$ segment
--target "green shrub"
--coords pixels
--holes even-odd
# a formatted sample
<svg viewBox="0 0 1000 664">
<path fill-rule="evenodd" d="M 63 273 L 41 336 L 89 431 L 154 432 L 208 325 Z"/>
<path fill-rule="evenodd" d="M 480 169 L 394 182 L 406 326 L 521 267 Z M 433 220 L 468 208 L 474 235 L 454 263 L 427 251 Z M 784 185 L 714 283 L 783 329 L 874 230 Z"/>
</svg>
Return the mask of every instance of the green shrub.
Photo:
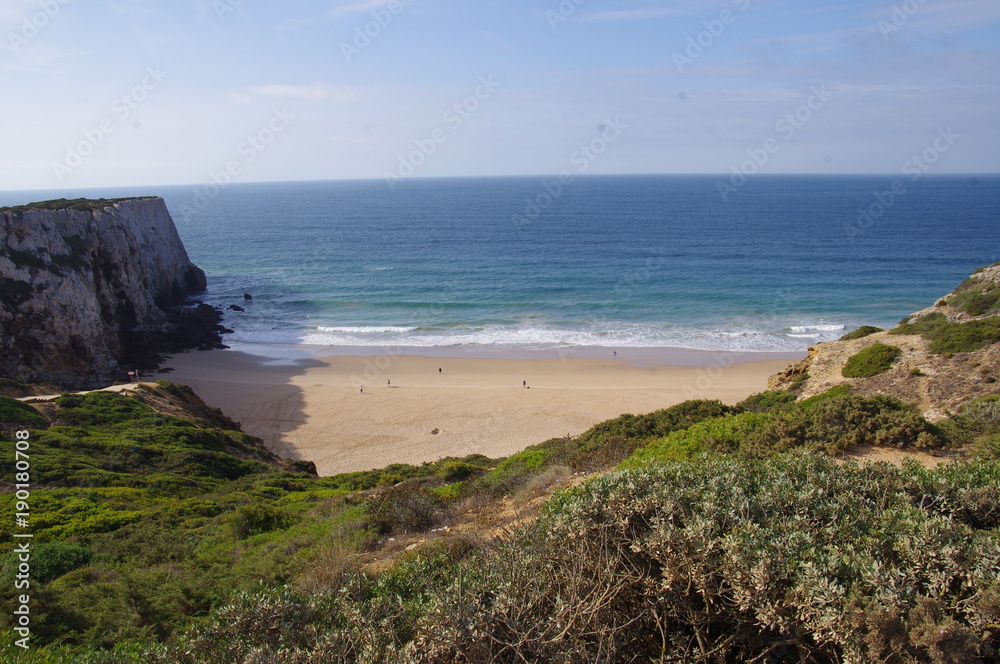
<svg viewBox="0 0 1000 664">
<path fill-rule="evenodd" d="M 1000 461 L 1000 433 L 994 433 L 978 436 L 973 440 L 970 451 L 971 455 L 975 458 L 996 461 Z"/>
<path fill-rule="evenodd" d="M 45 428 L 48 424 L 44 417 L 30 405 L 9 397 L 4 396 L 0 396 L 0 424 L 31 427 L 34 428 Z"/>
<path fill-rule="evenodd" d="M 671 461 L 694 459 L 703 453 L 727 453 L 737 451 L 744 441 L 751 433 L 760 429 L 772 420 L 773 415 L 762 413 L 746 412 L 708 420 L 697 424 L 687 429 L 675 432 L 637 451 L 628 459 L 622 463 L 621 468 L 641 468 L 652 463 L 663 463 Z"/>
<path fill-rule="evenodd" d="M 38 584 L 45 584 L 69 572 L 89 564 L 92 554 L 88 548 L 75 544 L 64 542 L 41 542 L 30 544 L 30 580 Z M 2 557 L 0 567 L 0 578 L 4 579 L 5 584 L 13 585 L 19 562 L 18 555 L 11 549 Z"/>
<path fill-rule="evenodd" d="M 972 316 L 980 316 L 994 312 L 1000 307 L 1000 288 L 991 282 L 971 278 L 966 280 L 955 290 L 948 303 L 951 306 Z"/>
<path fill-rule="evenodd" d="M 942 313 L 935 312 L 916 319 L 910 318 L 903 319 L 895 328 L 889 330 L 889 334 L 911 334 L 920 335 L 930 339 L 943 326 L 948 325 L 947 317 Z"/>
<path fill-rule="evenodd" d="M 930 340 L 929 351 L 947 356 L 957 352 L 970 352 L 1000 341 L 1000 317 L 994 317 L 960 323 L 949 323 L 943 314 L 934 313 L 913 321 L 905 321 L 896 328 L 890 330 L 890 334 L 918 334 Z"/>
<path fill-rule="evenodd" d="M 867 325 L 863 325 L 857 329 L 842 336 L 839 340 L 841 341 L 852 340 L 862 338 L 878 332 L 884 331 L 883 328 Z"/>
<path fill-rule="evenodd" d="M 869 662 L 989 661 L 997 653 L 996 622 L 1000 612 L 1000 542 L 969 513 L 939 511 L 934 496 L 959 495 L 998 485 L 998 465 L 935 471 L 902 470 L 885 465 L 838 465 L 827 459 L 802 456 L 762 462 L 706 461 L 672 464 L 652 470 L 614 473 L 557 496 L 536 525 L 459 567 L 449 588 L 434 593 L 410 651 L 422 662 L 480 661 Z"/>
<path fill-rule="evenodd" d="M 730 454 L 752 458 L 769 457 L 795 449 L 820 450 L 833 455 L 860 445 L 904 447 L 942 447 L 946 441 L 945 435 L 911 408 L 894 398 L 884 395 L 869 397 L 847 395 L 835 388 L 827 393 L 799 403 L 786 410 L 769 413 L 744 413 L 707 421 L 654 442 L 636 451 L 621 467 L 626 468 L 641 468 L 649 464 L 692 459 L 702 455 Z"/>
<path fill-rule="evenodd" d="M 842 376 L 847 377 L 871 377 L 883 373 L 891 368 L 892 364 L 902 352 L 900 348 L 879 343 L 877 343 L 860 351 L 849 358 L 842 369 Z"/>
<path fill-rule="evenodd" d="M 231 529 L 234 536 L 240 539 L 246 539 L 252 536 L 288 527 L 292 522 L 291 516 L 284 510 L 266 504 L 254 503 L 237 508 L 226 516 L 225 520 Z"/>
<path fill-rule="evenodd" d="M 0 377 L 0 394 L 12 397 L 20 397 L 29 396 L 31 392 L 26 385 L 11 379 Z"/>
<path fill-rule="evenodd" d="M 773 412 L 785 410 L 792 408 L 797 396 L 789 392 L 773 390 L 752 395 L 735 405 L 736 410 L 751 412 Z"/>
<path fill-rule="evenodd" d="M 65 394 L 54 401 L 58 407 L 57 416 L 62 423 L 81 427 L 117 424 L 154 415 L 154 411 L 149 407 L 136 400 L 120 394 L 106 391 L 95 391 L 83 395 Z"/>
<path fill-rule="evenodd" d="M 798 448 L 821 450 L 831 455 L 840 453 L 860 445 L 930 448 L 943 447 L 945 438 L 939 429 L 925 419 L 911 407 L 892 397 L 885 395 L 866 397 L 851 395 L 843 395 L 800 405 L 797 409 L 777 415 L 767 426 L 752 431 L 742 443 L 738 451 L 743 456 L 765 456 Z"/>
<path fill-rule="evenodd" d="M 950 324 L 939 329 L 935 335 L 929 347 L 929 351 L 940 354 L 973 351 L 995 343 L 1000 342 L 1000 317 L 981 319 L 958 324 Z"/>
<path fill-rule="evenodd" d="M 374 531 L 384 535 L 407 532 L 423 532 L 440 524 L 447 515 L 447 510 L 444 500 L 432 490 L 413 481 L 409 481 L 395 486 L 386 487 L 368 501 L 369 525 Z"/>
<path fill-rule="evenodd" d="M 457 461 L 452 461 L 443 464 L 436 474 L 440 478 L 446 482 L 451 483 L 463 481 L 482 474 L 488 470 L 484 467 L 463 462 Z"/>
<path fill-rule="evenodd" d="M 841 384 L 833 387 L 824 392 L 818 394 L 798 402 L 798 407 L 807 409 L 817 404 L 851 394 L 852 388 L 850 384 Z"/>
</svg>

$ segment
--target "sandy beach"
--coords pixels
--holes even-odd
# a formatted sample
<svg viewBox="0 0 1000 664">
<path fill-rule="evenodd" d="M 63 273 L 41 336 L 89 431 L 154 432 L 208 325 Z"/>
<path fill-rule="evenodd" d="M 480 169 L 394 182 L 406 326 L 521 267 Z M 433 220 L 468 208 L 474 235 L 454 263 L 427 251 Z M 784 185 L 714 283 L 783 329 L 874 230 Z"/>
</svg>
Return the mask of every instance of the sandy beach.
<svg viewBox="0 0 1000 664">
<path fill-rule="evenodd" d="M 646 413 L 691 398 L 716 398 L 731 404 L 766 388 L 767 377 L 783 369 L 794 356 L 676 351 L 661 357 L 541 357 L 521 360 L 498 357 L 446 357 L 415 355 L 343 355 L 312 357 L 302 354 L 269 359 L 242 351 L 188 352 L 171 357 L 164 366 L 174 369 L 161 377 L 193 387 L 201 397 L 241 423 L 245 431 L 260 437 L 279 455 L 314 461 L 321 475 L 375 468 L 398 462 L 416 464 L 445 457 L 478 453 L 493 457 L 505 456 L 548 438 L 581 433 L 598 422 L 626 413 Z"/>
</svg>

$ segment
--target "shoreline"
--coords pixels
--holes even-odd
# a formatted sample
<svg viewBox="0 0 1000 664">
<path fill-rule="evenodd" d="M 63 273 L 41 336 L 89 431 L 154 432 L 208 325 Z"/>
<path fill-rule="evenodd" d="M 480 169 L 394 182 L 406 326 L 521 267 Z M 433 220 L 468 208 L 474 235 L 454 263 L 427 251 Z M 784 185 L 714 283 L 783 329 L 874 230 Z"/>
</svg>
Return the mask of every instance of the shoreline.
<svg viewBox="0 0 1000 664">
<path fill-rule="evenodd" d="M 615 359 L 644 366 L 662 365 L 671 366 L 711 366 L 720 362 L 734 361 L 740 363 L 767 360 L 785 360 L 793 362 L 806 357 L 807 351 L 710 350 L 681 347 L 611 346 L 573 346 L 551 347 L 459 345 L 443 346 L 339 346 L 300 344 L 270 344 L 243 342 L 230 342 L 227 352 L 240 352 L 269 361 L 312 358 L 319 359 L 340 356 L 372 357 L 377 356 L 408 356 L 442 358 L 523 360 L 536 359 L 586 358 L 591 359 Z"/>
<path fill-rule="evenodd" d="M 170 356 L 163 365 L 173 370 L 156 376 L 191 386 L 208 404 L 219 407 L 248 433 L 262 438 L 278 455 L 314 461 L 321 476 L 383 467 L 392 463 L 418 464 L 444 457 L 477 454 L 501 458 L 553 437 L 579 434 L 599 422 L 627 413 L 643 414 L 693 398 L 719 399 L 730 405 L 766 388 L 767 378 L 806 354 L 697 351 L 678 349 L 616 349 L 590 348 L 577 355 L 516 357 L 504 356 L 505 350 L 465 355 L 441 348 L 434 355 L 402 353 L 402 349 L 368 348 L 363 355 L 353 348 L 274 346 L 191 352 Z"/>
</svg>

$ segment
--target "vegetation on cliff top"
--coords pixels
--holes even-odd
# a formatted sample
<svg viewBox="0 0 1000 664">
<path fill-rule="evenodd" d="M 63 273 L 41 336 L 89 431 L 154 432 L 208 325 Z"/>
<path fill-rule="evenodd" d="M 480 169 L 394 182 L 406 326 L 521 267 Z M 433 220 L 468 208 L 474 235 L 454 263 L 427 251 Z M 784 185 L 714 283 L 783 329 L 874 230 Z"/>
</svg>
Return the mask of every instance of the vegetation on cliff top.
<svg viewBox="0 0 1000 664">
<path fill-rule="evenodd" d="M 944 314 L 935 312 L 916 319 L 905 319 L 895 328 L 889 331 L 890 334 L 918 334 L 930 340 L 929 351 L 939 354 L 974 351 L 991 344 L 1000 342 L 1000 316 L 969 321 L 960 323 L 950 322 Z"/>
<path fill-rule="evenodd" d="M 96 212 L 117 203 L 134 200 L 149 200 L 156 197 L 150 196 L 135 196 L 131 197 L 104 199 L 89 199 L 85 198 L 71 199 L 64 198 L 35 202 L 23 205 L 0 207 L 0 213 L 8 213 L 19 215 L 29 211 L 46 210 L 62 210 L 67 209 L 77 211 Z"/>
<path fill-rule="evenodd" d="M 978 317 L 1000 313 L 1000 286 L 988 279 L 974 275 L 960 284 L 946 299 L 947 305 L 969 315 Z M 986 268 L 981 268 L 976 274 L 981 275 Z M 1000 264 L 995 264 L 990 267 L 996 267 Z"/>
<path fill-rule="evenodd" d="M 108 394 L 68 395 L 32 413 L 33 650 L 12 661 L 99 664 L 199 664 L 260 661 L 282 664 L 333 662 L 811 661 L 959 662 L 995 657 L 1000 645 L 999 461 L 991 460 L 990 440 L 1000 436 L 1000 410 L 992 400 L 975 403 L 938 428 L 893 398 L 854 396 L 845 386 L 799 403 L 786 392 L 767 392 L 730 407 L 715 401 L 691 401 L 647 415 L 618 417 L 575 437 L 552 439 L 500 462 L 476 456 L 320 479 L 275 460 L 187 389 L 164 382 L 129 397 Z M 623 469 L 554 496 L 538 522 L 487 545 L 467 536 L 429 537 L 465 512 L 527 490 L 548 478 L 616 466 Z M 856 444 L 969 445 L 983 458 L 933 469 L 835 464 L 825 456 Z M 421 532 L 429 541 L 377 572 L 361 564 L 393 538 Z M 15 560 L 9 553 L 0 558 L 0 596 L 10 604 Z M 0 495 L 0 529 L 10 532 L 14 500 Z M 2 411 L 21 418 L 30 411 L 14 406 Z"/>
</svg>

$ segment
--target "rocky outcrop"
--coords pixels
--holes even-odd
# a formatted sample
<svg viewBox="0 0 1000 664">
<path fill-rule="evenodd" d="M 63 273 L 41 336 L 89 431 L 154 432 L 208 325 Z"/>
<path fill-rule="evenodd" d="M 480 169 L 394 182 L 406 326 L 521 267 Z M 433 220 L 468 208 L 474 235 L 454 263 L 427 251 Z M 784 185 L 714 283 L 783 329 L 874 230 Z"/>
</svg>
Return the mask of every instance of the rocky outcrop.
<svg viewBox="0 0 1000 664">
<path fill-rule="evenodd" d="M 823 343 L 810 347 L 806 358 L 789 366 L 769 379 L 768 389 L 791 390 L 804 399 L 840 385 L 850 385 L 852 392 L 865 395 L 888 394 L 914 404 L 931 420 L 942 419 L 969 400 L 1000 393 L 1000 343 L 993 342 L 966 352 L 938 352 L 931 339 L 921 334 L 900 334 L 917 323 L 935 318 L 950 323 L 963 324 L 975 321 L 996 321 L 1000 311 L 1000 264 L 979 269 L 950 294 L 938 300 L 934 305 L 911 315 L 892 331 L 881 331 L 859 338 Z M 841 372 L 848 359 L 877 342 L 899 348 L 902 353 L 885 373 L 863 378 L 845 378 Z"/>
<path fill-rule="evenodd" d="M 220 314 L 210 306 L 186 304 L 188 296 L 206 289 L 205 273 L 191 263 L 163 200 L 152 197 L 93 201 L 53 201 L 0 210 L 0 233 L 4 239 L 0 255 L 0 375 L 24 383 L 51 382 L 65 388 L 84 389 L 124 379 L 127 369 L 155 367 L 161 352 L 172 352 L 191 347 L 220 345 Z"/>
</svg>

